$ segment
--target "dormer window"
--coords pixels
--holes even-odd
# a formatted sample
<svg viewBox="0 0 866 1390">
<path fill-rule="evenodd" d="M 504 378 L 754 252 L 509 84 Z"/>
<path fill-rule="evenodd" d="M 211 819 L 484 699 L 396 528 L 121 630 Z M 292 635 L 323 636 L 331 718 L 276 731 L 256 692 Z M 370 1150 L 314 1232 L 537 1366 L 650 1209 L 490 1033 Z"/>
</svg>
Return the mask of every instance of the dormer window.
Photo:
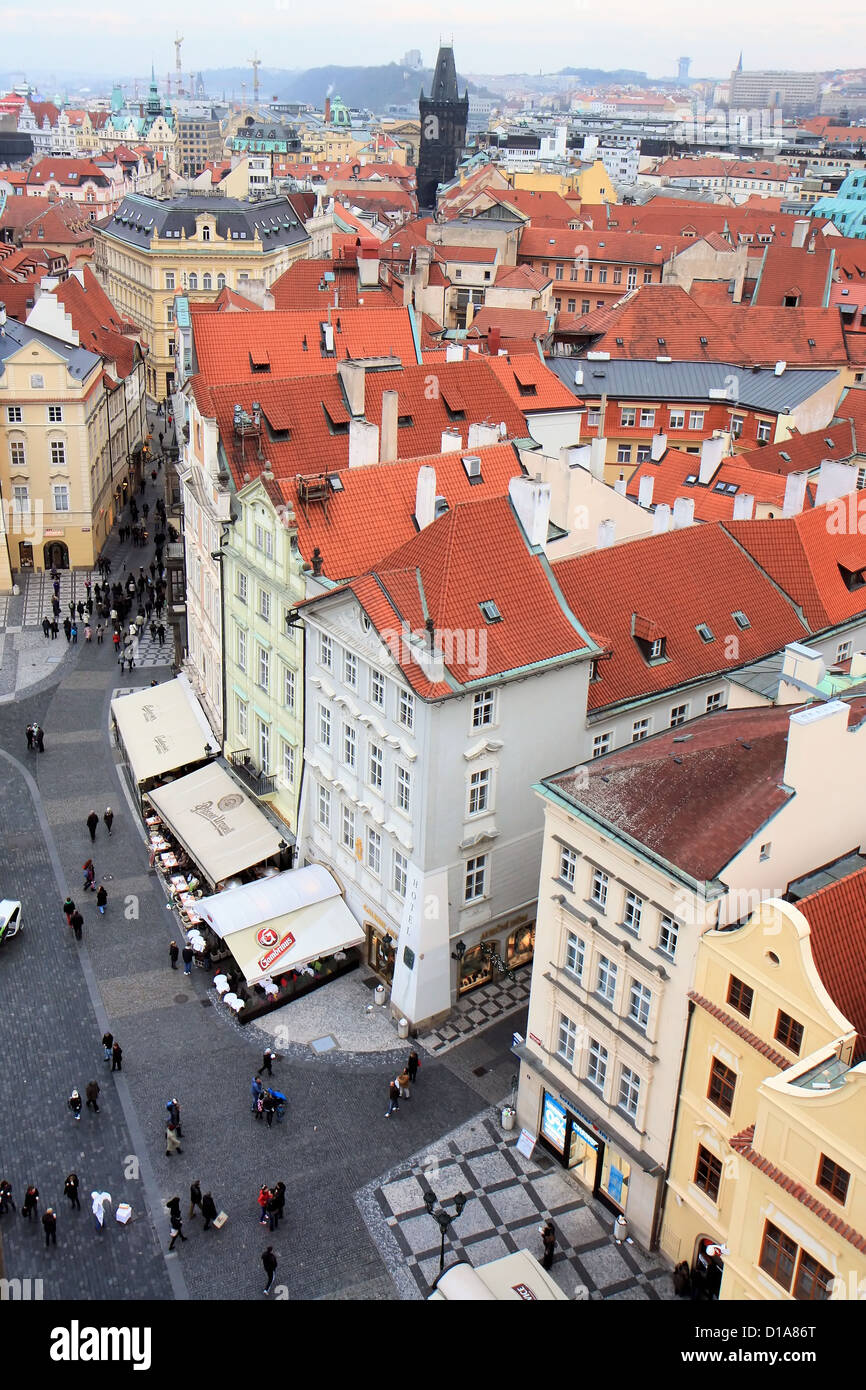
<svg viewBox="0 0 866 1390">
<path fill-rule="evenodd" d="M 649 664 L 656 664 L 664 662 L 668 659 L 666 651 L 666 637 L 657 622 L 634 613 L 632 620 L 632 635 L 645 661 Z"/>
<path fill-rule="evenodd" d="M 866 576 L 864 576 L 864 570 L 866 570 L 866 564 L 854 570 L 850 569 L 839 563 L 838 568 L 846 588 L 850 591 L 854 591 L 866 585 Z"/>
<path fill-rule="evenodd" d="M 502 615 L 498 608 L 497 604 L 492 600 L 480 601 L 479 607 L 484 618 L 487 623 L 494 623 L 502 621 Z"/>
<path fill-rule="evenodd" d="M 712 643 L 715 639 L 714 633 L 706 623 L 701 623 L 696 626 L 696 631 L 703 642 L 707 644 Z"/>
<path fill-rule="evenodd" d="M 732 613 L 733 620 L 742 631 L 750 627 L 750 621 L 745 613 L 741 610 L 737 610 Z"/>
</svg>

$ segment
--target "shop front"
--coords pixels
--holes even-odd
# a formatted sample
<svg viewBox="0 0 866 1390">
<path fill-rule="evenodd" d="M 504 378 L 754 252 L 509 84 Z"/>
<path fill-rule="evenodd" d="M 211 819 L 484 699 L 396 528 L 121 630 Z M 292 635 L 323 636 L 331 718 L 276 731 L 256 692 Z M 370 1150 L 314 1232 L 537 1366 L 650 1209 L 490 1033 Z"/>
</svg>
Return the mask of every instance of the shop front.
<svg viewBox="0 0 866 1390">
<path fill-rule="evenodd" d="M 614 1140 L 596 1125 L 593 1120 L 559 1095 L 542 1090 L 539 1141 L 596 1196 L 617 1213 L 625 1213 L 632 1166 L 627 1157 L 619 1151 Z"/>
<path fill-rule="evenodd" d="M 474 944 L 457 943 L 454 954 L 458 960 L 457 993 L 459 997 L 498 978 L 503 974 L 531 962 L 533 955 L 535 935 L 535 919 L 524 914 L 485 929 Z"/>
</svg>

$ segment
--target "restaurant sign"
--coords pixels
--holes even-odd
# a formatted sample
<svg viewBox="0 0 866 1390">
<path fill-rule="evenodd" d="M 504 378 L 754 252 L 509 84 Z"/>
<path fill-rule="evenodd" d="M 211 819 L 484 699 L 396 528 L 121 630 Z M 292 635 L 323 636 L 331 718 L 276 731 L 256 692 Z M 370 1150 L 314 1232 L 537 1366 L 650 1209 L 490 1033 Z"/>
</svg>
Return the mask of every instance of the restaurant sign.
<svg viewBox="0 0 866 1390">
<path fill-rule="evenodd" d="M 269 948 L 263 956 L 259 958 L 259 969 L 264 973 L 287 953 L 295 943 L 295 937 L 290 931 L 280 939 L 274 928 L 266 927 L 258 932 L 256 936 L 257 943 L 261 946 Z"/>
</svg>

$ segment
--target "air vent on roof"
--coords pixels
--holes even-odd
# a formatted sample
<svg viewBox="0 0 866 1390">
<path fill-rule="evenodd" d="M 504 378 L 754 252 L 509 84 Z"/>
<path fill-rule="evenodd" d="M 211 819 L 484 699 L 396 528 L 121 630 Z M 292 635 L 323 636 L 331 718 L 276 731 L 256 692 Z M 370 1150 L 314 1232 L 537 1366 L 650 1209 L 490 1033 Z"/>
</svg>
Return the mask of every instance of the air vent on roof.
<svg viewBox="0 0 866 1390">
<path fill-rule="evenodd" d="M 785 360 L 780 360 L 775 363 L 774 374 L 776 376 L 781 376 L 786 369 L 787 364 Z"/>
</svg>

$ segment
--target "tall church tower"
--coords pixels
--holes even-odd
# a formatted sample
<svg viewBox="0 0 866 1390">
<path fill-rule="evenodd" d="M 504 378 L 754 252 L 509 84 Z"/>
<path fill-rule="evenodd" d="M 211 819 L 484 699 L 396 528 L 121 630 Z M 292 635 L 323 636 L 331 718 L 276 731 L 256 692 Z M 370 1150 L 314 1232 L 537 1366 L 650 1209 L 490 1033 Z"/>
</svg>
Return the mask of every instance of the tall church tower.
<svg viewBox="0 0 866 1390">
<path fill-rule="evenodd" d="M 458 91 L 456 70 L 452 46 L 442 45 L 439 50 L 429 99 L 421 91 L 419 105 L 421 128 L 420 150 L 416 178 L 419 208 L 435 209 L 437 186 L 453 179 L 465 142 L 469 103 L 468 89 L 461 100 Z"/>
</svg>

